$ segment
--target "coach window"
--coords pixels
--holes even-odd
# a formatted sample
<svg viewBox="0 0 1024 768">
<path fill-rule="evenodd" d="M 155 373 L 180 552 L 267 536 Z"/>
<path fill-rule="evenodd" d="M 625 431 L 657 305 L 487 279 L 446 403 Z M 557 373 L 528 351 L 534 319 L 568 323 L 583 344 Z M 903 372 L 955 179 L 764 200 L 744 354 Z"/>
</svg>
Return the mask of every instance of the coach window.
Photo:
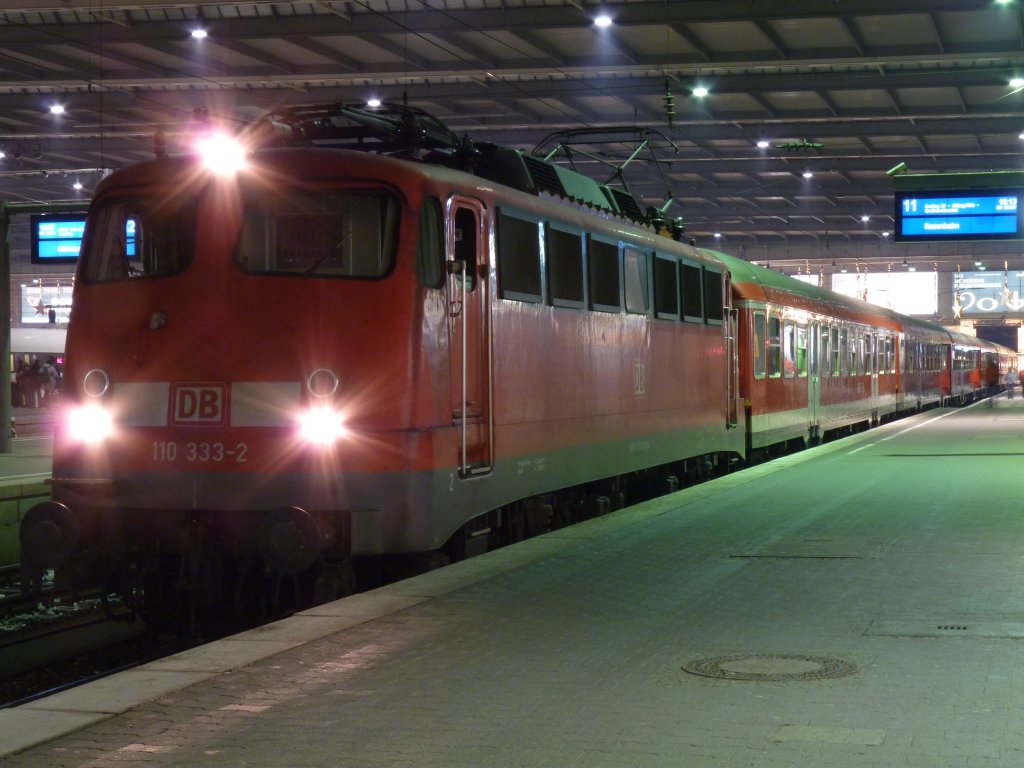
<svg viewBox="0 0 1024 768">
<path fill-rule="evenodd" d="M 623 251 L 626 308 L 627 312 L 637 314 L 646 314 L 649 308 L 648 297 L 648 261 L 647 254 L 634 248 L 626 246 Z"/>
<path fill-rule="evenodd" d="M 886 335 L 885 340 L 885 367 L 887 373 L 895 373 L 895 363 L 894 338 L 890 335 Z"/>
<path fill-rule="evenodd" d="M 842 350 L 840 344 L 840 329 L 836 326 L 831 327 L 831 357 L 832 375 L 837 377 L 841 375 L 841 354 Z"/>
<path fill-rule="evenodd" d="M 771 377 L 780 377 L 782 373 L 782 322 L 780 318 L 772 315 L 769 319 L 768 352 L 768 375 Z"/>
<path fill-rule="evenodd" d="M 724 317 L 723 278 L 721 272 L 705 267 L 702 271 L 704 292 L 704 319 L 709 324 L 722 324 Z"/>
<path fill-rule="evenodd" d="M 796 327 L 792 321 L 784 321 L 783 330 L 783 359 L 784 373 L 787 378 L 795 377 L 797 369 L 796 346 Z"/>
<path fill-rule="evenodd" d="M 546 224 L 545 253 L 548 270 L 551 301 L 552 305 L 580 308 L 584 307 L 583 240 L 582 235 L 561 230 Z"/>
<path fill-rule="evenodd" d="M 679 282 L 677 274 L 679 262 L 675 259 L 654 255 L 654 282 L 655 314 L 656 318 L 679 320 L 679 299 L 678 290 Z"/>
<path fill-rule="evenodd" d="M 518 218 L 501 211 L 498 218 L 498 251 L 497 255 L 499 288 L 502 298 L 530 302 L 540 302 L 542 298 L 542 288 L 540 254 L 540 229 L 537 223 Z"/>
<path fill-rule="evenodd" d="M 843 348 L 847 351 L 843 358 L 845 367 L 843 371 L 844 376 L 857 376 L 857 330 L 853 328 L 848 329 L 843 329 Z"/>
<path fill-rule="evenodd" d="M 820 331 L 821 336 L 820 341 L 820 364 L 822 378 L 831 376 L 831 366 L 832 362 L 831 351 L 831 330 L 830 326 L 822 323 Z"/>
<path fill-rule="evenodd" d="M 811 323 L 808 327 L 806 333 L 806 369 L 805 374 L 808 373 L 813 376 L 819 376 L 819 359 L 821 347 L 820 325 L 817 323 Z"/>
<path fill-rule="evenodd" d="M 821 375 L 824 379 L 831 375 L 831 330 L 827 324 L 821 323 L 821 352 L 819 365 L 821 368 Z"/>
<path fill-rule="evenodd" d="M 766 317 L 764 311 L 755 311 L 753 315 L 753 341 L 752 350 L 753 362 L 753 373 L 755 379 L 764 379 L 766 372 L 767 328 Z"/>
<path fill-rule="evenodd" d="M 588 236 L 588 256 L 590 303 L 591 308 L 598 311 L 619 312 L 622 306 L 620 264 L 617 244 L 607 243 Z"/>
<path fill-rule="evenodd" d="M 802 324 L 795 326 L 796 352 L 796 374 L 804 378 L 807 375 L 809 362 L 808 343 L 808 327 Z"/>
<path fill-rule="evenodd" d="M 398 230 L 399 204 L 392 194 L 377 190 L 347 190 L 343 192 L 319 190 L 314 194 L 276 189 L 246 190 L 243 202 L 241 234 L 234 261 L 246 272 L 286 274 L 303 277 L 380 278 L 390 272 L 394 262 Z"/>
<path fill-rule="evenodd" d="M 702 292 L 702 276 L 700 266 L 685 262 L 681 262 L 680 279 L 683 319 L 689 322 L 703 322 L 704 312 Z"/>
</svg>

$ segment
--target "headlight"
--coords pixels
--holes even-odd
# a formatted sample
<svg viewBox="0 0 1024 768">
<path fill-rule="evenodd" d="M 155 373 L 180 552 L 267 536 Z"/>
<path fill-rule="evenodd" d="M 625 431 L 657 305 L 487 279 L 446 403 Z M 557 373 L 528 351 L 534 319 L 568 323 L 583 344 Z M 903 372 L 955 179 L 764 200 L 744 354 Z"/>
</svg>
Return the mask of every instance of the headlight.
<svg viewBox="0 0 1024 768">
<path fill-rule="evenodd" d="M 320 407 L 309 410 L 299 417 L 300 434 L 305 441 L 322 445 L 328 445 L 345 436 L 348 432 L 342 414 L 328 407 Z"/>
<path fill-rule="evenodd" d="M 232 175 L 245 168 L 247 160 L 245 147 L 236 139 L 225 134 L 215 133 L 199 140 L 196 145 L 205 166 L 216 174 L 224 176 Z"/>
<path fill-rule="evenodd" d="M 67 431 L 70 438 L 75 441 L 90 444 L 99 443 L 110 437 L 113 432 L 113 420 L 109 411 L 101 406 L 93 404 L 70 409 L 67 413 Z"/>
</svg>

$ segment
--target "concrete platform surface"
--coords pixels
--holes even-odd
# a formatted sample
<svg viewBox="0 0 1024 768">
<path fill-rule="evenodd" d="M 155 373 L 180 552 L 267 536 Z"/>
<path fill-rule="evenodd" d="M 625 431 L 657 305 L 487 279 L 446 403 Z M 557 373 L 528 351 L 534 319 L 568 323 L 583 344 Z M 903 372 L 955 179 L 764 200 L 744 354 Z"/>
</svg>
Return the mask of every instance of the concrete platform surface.
<svg viewBox="0 0 1024 768">
<path fill-rule="evenodd" d="M 0 711 L 0 766 L 32 768 L 124 766 L 367 766 L 514 766 L 694 768 L 1018 768 L 1024 764 L 1024 441 L 1024 401 L 1000 399 L 993 408 L 933 411 L 384 588 L 319 607 L 289 619 L 20 708 Z"/>
</svg>

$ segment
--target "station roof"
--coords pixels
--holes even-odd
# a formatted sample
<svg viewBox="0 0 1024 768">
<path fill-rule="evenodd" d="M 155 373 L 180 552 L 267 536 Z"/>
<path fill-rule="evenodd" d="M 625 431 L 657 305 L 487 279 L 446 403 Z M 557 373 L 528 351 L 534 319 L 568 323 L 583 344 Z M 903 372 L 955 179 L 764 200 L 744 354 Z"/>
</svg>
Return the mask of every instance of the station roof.
<svg viewBox="0 0 1024 768">
<path fill-rule="evenodd" d="M 435 114 L 458 133 L 526 150 L 565 128 L 634 125 L 658 130 L 666 184 L 647 160 L 637 159 L 625 171 L 632 190 L 650 204 L 661 204 L 669 186 L 675 199 L 667 213 L 683 217 L 696 243 L 778 263 L 811 255 L 866 260 L 888 256 L 893 226 L 893 181 L 886 171 L 903 162 L 912 173 L 1020 170 L 1024 111 L 1023 4 L 956 0 L 845 0 L 840 4 L 785 0 L 757 3 L 746 0 L 612 0 L 320 0 L 313 2 L 228 2 L 12 0 L 0 14 L 0 197 L 14 201 L 86 199 L 102 173 L 152 156 L 152 133 L 162 127 L 172 144 L 187 137 L 200 118 L 236 127 L 273 108 L 308 103 L 364 103 L 369 96 L 414 105 Z M 603 182 L 610 172 L 603 160 L 622 160 L 630 150 L 625 143 L 594 140 L 580 164 Z M 964 247 L 916 246 L 910 256 L 935 261 L 957 259 Z M 972 244 L 1000 262 L 1020 245 Z M 609 13 L 611 25 L 601 28 L 593 23 L 600 10 Z M 204 40 L 190 36 L 197 27 L 208 33 Z"/>
</svg>

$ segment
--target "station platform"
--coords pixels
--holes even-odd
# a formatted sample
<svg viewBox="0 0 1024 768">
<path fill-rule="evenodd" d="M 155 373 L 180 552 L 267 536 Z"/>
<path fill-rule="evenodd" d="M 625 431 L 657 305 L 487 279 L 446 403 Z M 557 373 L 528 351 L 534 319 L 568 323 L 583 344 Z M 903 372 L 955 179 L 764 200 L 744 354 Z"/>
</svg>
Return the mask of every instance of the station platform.
<svg viewBox="0 0 1024 768">
<path fill-rule="evenodd" d="M 0 765 L 27 768 L 96 766 L 336 766 L 708 768 L 1019 768 L 1024 762 L 1024 399 L 921 414 L 398 583 L 306 611 L 294 617 L 0 713 Z"/>
<path fill-rule="evenodd" d="M 38 503 L 50 499 L 50 488 L 46 483 L 52 472 L 52 435 L 56 414 L 56 410 L 18 408 L 13 411 L 17 436 L 12 439 L 10 453 L 0 453 L 0 569 L 18 568 L 20 560 L 19 529 L 21 520 L 30 508 Z"/>
</svg>

